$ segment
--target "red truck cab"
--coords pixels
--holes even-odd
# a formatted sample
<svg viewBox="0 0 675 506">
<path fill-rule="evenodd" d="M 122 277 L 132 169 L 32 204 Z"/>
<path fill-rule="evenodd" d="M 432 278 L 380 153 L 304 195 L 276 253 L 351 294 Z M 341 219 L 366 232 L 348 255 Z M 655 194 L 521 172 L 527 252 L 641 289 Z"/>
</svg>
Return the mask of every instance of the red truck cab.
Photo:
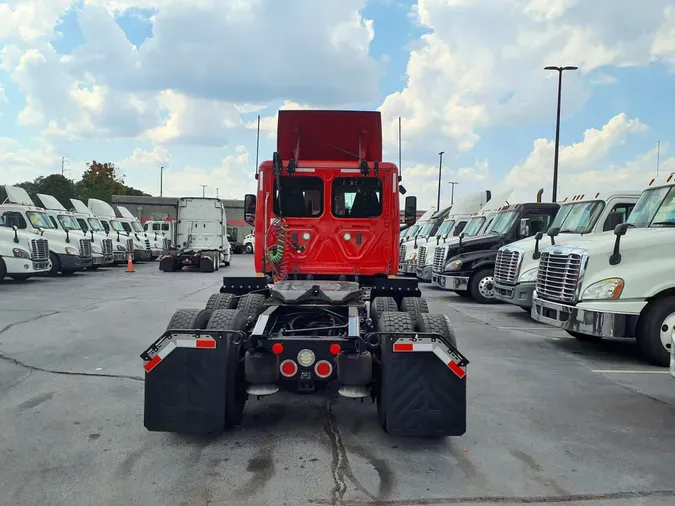
<svg viewBox="0 0 675 506">
<path fill-rule="evenodd" d="M 255 227 L 255 269 L 259 276 L 268 274 L 277 279 L 311 276 L 315 278 L 342 276 L 351 279 L 360 276 L 396 276 L 398 267 L 398 245 L 400 229 L 399 192 L 406 193 L 400 183 L 400 172 L 395 164 L 382 161 L 381 118 L 379 112 L 343 111 L 279 111 L 277 149 L 272 160 L 263 162 L 257 172 L 257 194 L 245 196 L 245 220 Z M 416 214 L 416 197 L 406 197 L 406 221 L 414 221 Z"/>
</svg>

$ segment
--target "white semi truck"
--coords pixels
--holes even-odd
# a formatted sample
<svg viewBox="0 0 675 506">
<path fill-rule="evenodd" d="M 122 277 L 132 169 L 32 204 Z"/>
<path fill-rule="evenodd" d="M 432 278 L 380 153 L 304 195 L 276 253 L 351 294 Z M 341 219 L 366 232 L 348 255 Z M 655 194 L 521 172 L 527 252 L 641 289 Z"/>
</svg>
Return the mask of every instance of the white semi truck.
<svg viewBox="0 0 675 506">
<path fill-rule="evenodd" d="M 170 249 L 175 233 L 175 221 L 167 221 L 149 220 L 143 223 L 143 228 L 150 238 L 151 238 L 156 242 L 162 245 L 163 252 L 159 256 L 160 256 Z"/>
<path fill-rule="evenodd" d="M 151 260 L 158 257 L 162 254 L 161 247 L 155 248 L 155 254 L 153 258 L 153 246 L 155 243 L 150 241 L 140 222 L 126 207 L 117 205 L 117 209 L 120 215 L 118 219 L 129 236 L 133 239 L 134 249 L 134 260 Z"/>
<path fill-rule="evenodd" d="M 420 229 L 413 238 L 408 238 L 405 242 L 401 244 L 399 251 L 399 274 L 416 276 L 417 270 L 417 259 L 419 247 L 427 243 L 430 237 L 434 236 L 447 216 L 450 214 L 452 206 L 448 206 L 433 214 L 425 221 L 419 220 Z"/>
<path fill-rule="evenodd" d="M 36 206 L 24 188 L 5 185 L 7 196 L 7 201 L 0 205 L 0 213 L 4 218 L 5 223 L 10 226 L 15 226 L 20 230 L 26 230 L 35 231 L 48 240 L 50 268 L 49 275 L 55 275 L 59 272 L 65 275 L 69 275 L 81 270 L 91 263 L 91 252 L 83 249 L 82 237 L 71 237 L 70 232 L 66 232 L 58 227 L 50 217 L 44 208 Z"/>
<path fill-rule="evenodd" d="M 421 245 L 418 249 L 416 257 L 416 274 L 418 279 L 425 282 L 430 282 L 432 277 L 433 257 L 433 250 L 442 240 L 444 244 L 450 238 L 459 236 L 472 214 L 480 210 L 491 198 L 491 190 L 482 190 L 468 195 L 460 199 L 453 204 L 449 214 L 444 220 L 434 235 L 428 239 L 426 243 Z"/>
<path fill-rule="evenodd" d="M 619 224 L 625 222 L 640 196 L 640 192 L 622 191 L 603 194 L 599 192 L 588 195 L 581 194 L 562 200 L 560 208 L 546 235 L 541 232 L 535 235 L 500 248 L 497 255 L 494 274 L 495 299 L 522 307 L 525 311 L 530 311 L 537 277 L 541 249 L 553 244 L 560 245 L 573 242 L 580 237 L 613 230 Z"/>
<path fill-rule="evenodd" d="M 21 281 L 40 274 L 47 273 L 51 267 L 49 259 L 49 247 L 48 240 L 41 237 L 35 228 L 33 233 L 27 230 L 20 230 L 16 224 L 10 225 L 4 216 L 0 215 L 0 281 L 6 277 L 9 277 L 16 281 Z"/>
<path fill-rule="evenodd" d="M 561 328 L 581 339 L 598 340 L 604 337 L 635 338 L 645 358 L 653 364 L 667 367 L 671 361 L 675 323 L 675 255 L 675 182 L 672 175 L 665 180 L 652 180 L 637 202 L 626 223 L 617 225 L 613 232 L 604 232 L 581 237 L 562 245 L 547 246 L 541 253 L 531 315 L 535 320 Z"/>
<path fill-rule="evenodd" d="M 115 265 L 127 262 L 127 256 L 130 252 L 133 255 L 135 243 L 116 216 L 114 209 L 105 201 L 98 199 L 89 199 L 87 205 L 90 210 L 99 220 L 113 242 L 113 256 Z"/>
<path fill-rule="evenodd" d="M 176 227 L 176 236 L 173 241 L 175 248 L 166 255 L 160 257 L 160 270 L 166 272 L 173 272 L 184 267 L 196 267 L 202 272 L 215 272 L 221 265 L 229 266 L 231 259 L 231 249 L 227 237 L 227 223 L 224 203 L 219 198 L 206 198 L 184 197 L 178 200 Z"/>
<path fill-rule="evenodd" d="M 112 240 L 100 221 L 87 207 L 83 202 L 77 199 L 71 198 L 70 200 L 73 206 L 72 214 L 78 222 L 81 228 L 86 234 L 88 233 L 92 242 L 93 260 L 92 269 L 96 269 L 101 266 L 109 266 L 114 264 L 114 246 Z"/>
</svg>

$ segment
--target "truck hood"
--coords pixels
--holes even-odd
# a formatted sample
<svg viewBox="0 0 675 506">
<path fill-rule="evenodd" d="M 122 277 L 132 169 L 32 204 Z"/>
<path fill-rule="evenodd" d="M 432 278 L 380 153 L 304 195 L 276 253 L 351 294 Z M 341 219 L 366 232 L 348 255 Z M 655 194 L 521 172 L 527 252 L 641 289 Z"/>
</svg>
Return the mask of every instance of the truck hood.
<svg viewBox="0 0 675 506">
<path fill-rule="evenodd" d="M 467 253 L 484 250 L 497 249 L 502 243 L 498 235 L 485 235 L 462 240 L 462 253 Z M 446 261 L 448 261 L 459 254 L 459 240 L 456 243 L 449 245 L 446 257 Z"/>
<path fill-rule="evenodd" d="M 621 237 L 620 246 L 620 253 L 627 252 L 634 250 L 651 248 L 655 247 L 660 248 L 664 248 L 670 244 L 675 244 L 675 228 L 629 228 L 626 234 Z M 612 231 L 580 237 L 573 240 L 568 240 L 564 246 L 568 246 L 585 249 L 589 256 L 600 255 L 611 255 L 613 251 L 616 237 Z M 553 251 L 557 246 L 548 246 L 541 251 Z"/>
</svg>

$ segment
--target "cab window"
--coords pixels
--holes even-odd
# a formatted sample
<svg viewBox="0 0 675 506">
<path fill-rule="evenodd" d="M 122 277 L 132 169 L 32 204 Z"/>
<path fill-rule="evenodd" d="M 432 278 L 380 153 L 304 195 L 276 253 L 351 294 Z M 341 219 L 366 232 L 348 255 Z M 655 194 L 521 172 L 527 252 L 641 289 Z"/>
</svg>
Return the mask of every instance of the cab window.
<svg viewBox="0 0 675 506">
<path fill-rule="evenodd" d="M 13 211 L 8 211 L 3 214 L 5 226 L 10 227 L 15 226 L 19 229 L 27 229 L 27 224 L 24 218 L 21 213 Z"/>
<path fill-rule="evenodd" d="M 88 230 L 88 226 L 85 220 L 81 218 L 77 218 L 77 221 L 81 228 L 83 232 L 87 232 Z"/>
<path fill-rule="evenodd" d="M 622 217 L 622 223 L 626 223 L 627 220 L 631 212 L 636 205 L 632 203 L 618 203 L 611 209 L 610 213 L 621 213 Z M 608 231 L 612 228 L 607 228 L 607 222 L 603 227 L 603 231 Z"/>
<path fill-rule="evenodd" d="M 281 198 L 279 198 L 279 190 L 276 178 L 274 181 L 274 201 L 273 208 L 274 214 L 286 217 L 302 217 L 307 218 L 320 216 L 323 212 L 323 192 L 324 184 L 322 179 L 317 177 L 295 176 L 280 176 L 281 194 Z"/>
<path fill-rule="evenodd" d="M 332 212 L 334 216 L 342 218 L 370 218 L 379 217 L 382 213 L 382 181 L 378 178 L 365 177 L 355 178 L 344 177 L 335 179 L 332 184 Z"/>
<path fill-rule="evenodd" d="M 121 224 L 125 232 L 130 233 L 132 230 L 130 224 L 126 222 L 121 222 Z"/>
<path fill-rule="evenodd" d="M 55 219 L 50 214 L 49 218 L 51 222 L 52 223 L 54 228 L 57 229 L 59 228 Z"/>
</svg>

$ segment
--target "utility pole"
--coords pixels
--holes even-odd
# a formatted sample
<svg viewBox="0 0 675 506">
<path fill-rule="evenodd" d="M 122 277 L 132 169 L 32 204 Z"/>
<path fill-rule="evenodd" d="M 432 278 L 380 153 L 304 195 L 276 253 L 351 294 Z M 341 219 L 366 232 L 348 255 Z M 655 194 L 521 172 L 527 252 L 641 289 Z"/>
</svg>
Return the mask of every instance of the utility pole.
<svg viewBox="0 0 675 506">
<path fill-rule="evenodd" d="M 438 182 L 438 186 L 437 205 L 436 210 L 437 212 L 440 210 L 440 206 L 441 184 L 441 180 L 442 164 L 442 160 L 444 152 L 442 151 L 440 152 L 439 153 L 439 163 Z"/>
<path fill-rule="evenodd" d="M 61 158 L 61 175 L 64 176 L 66 171 L 70 172 L 70 169 L 65 169 L 65 164 L 67 160 L 67 157 L 63 156 Z"/>
<path fill-rule="evenodd" d="M 660 159 L 660 141 L 658 141 L 657 144 L 657 154 L 656 171 L 656 175 L 657 179 L 659 177 Z"/>
<path fill-rule="evenodd" d="M 563 67 L 555 66 L 547 66 L 544 70 L 555 71 L 559 72 L 558 81 L 557 114 L 556 125 L 555 143 L 554 166 L 552 196 L 552 202 L 556 203 L 557 197 L 558 175 L 559 143 L 560 124 L 561 116 L 562 79 L 563 72 L 567 70 L 576 70 L 579 68 L 575 66 L 567 66 Z"/>
<path fill-rule="evenodd" d="M 219 188 L 216 188 L 216 195 L 218 199 L 219 197 Z"/>
<path fill-rule="evenodd" d="M 205 195 L 205 188 L 209 185 L 200 185 L 202 188 L 202 196 L 204 199 Z"/>
<path fill-rule="evenodd" d="M 452 181 L 448 183 L 452 185 L 451 194 L 451 205 L 455 204 L 454 203 L 454 189 L 455 185 L 459 184 L 459 182 Z"/>
<path fill-rule="evenodd" d="M 164 168 L 162 165 L 160 168 L 160 197 L 164 196 L 163 195 L 163 172 Z"/>
</svg>

